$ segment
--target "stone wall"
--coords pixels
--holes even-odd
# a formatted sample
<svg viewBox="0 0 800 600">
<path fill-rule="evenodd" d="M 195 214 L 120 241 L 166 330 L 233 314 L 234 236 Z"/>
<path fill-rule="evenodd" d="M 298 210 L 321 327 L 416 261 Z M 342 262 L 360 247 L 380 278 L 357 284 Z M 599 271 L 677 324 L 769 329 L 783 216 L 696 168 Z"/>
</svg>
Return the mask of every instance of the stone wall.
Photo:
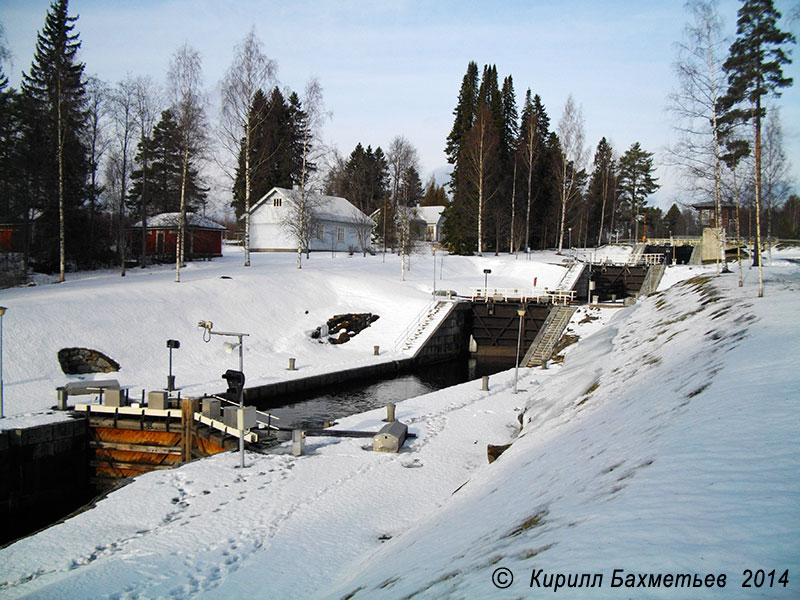
<svg viewBox="0 0 800 600">
<path fill-rule="evenodd" d="M 0 528 L 0 545 L 33 532 L 73 512 L 91 499 L 94 494 L 89 485 L 88 450 L 88 428 L 86 419 L 73 419 L 59 422 L 25 428 L 0 431 L 0 519 L 3 524 Z"/>
</svg>

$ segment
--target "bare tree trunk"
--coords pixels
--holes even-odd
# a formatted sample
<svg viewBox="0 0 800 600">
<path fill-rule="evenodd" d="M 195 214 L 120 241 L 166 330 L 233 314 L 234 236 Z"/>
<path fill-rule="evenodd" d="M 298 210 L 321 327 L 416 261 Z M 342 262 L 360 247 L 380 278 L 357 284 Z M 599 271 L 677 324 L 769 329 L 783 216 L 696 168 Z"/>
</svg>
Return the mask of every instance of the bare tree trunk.
<svg viewBox="0 0 800 600">
<path fill-rule="evenodd" d="M 513 254 L 515 250 L 515 216 L 516 178 L 517 166 L 516 155 L 515 157 L 512 185 L 511 217 L 510 234 L 510 243 L 509 254 Z"/>
<path fill-rule="evenodd" d="M 763 285 L 760 218 L 761 172 L 761 110 L 760 95 L 757 95 L 755 121 L 755 207 L 756 229 L 756 254 L 754 258 L 757 261 L 758 269 L 759 291 L 758 296 L 762 298 L 764 294 Z"/>
<path fill-rule="evenodd" d="M 184 157 L 182 170 L 181 191 L 181 196 L 180 209 L 178 221 L 178 235 L 176 243 L 176 282 L 180 282 L 180 269 L 184 264 L 184 249 L 185 227 L 185 195 L 188 171 L 189 149 L 187 144 L 184 148 Z"/>
<path fill-rule="evenodd" d="M 65 221 L 64 209 L 63 160 L 64 138 L 62 119 L 61 82 L 59 76 L 58 83 L 57 113 L 58 143 L 57 157 L 58 165 L 58 192 L 59 214 L 59 267 L 60 271 L 59 282 L 65 282 Z"/>
</svg>

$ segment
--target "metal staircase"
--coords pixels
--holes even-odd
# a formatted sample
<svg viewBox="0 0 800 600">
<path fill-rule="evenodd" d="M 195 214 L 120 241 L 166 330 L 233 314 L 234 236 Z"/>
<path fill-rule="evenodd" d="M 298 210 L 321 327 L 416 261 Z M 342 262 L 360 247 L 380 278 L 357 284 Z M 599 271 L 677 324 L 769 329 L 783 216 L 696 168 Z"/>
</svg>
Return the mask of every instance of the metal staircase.
<svg viewBox="0 0 800 600">
<path fill-rule="evenodd" d="M 449 314 L 455 305 L 455 302 L 444 300 L 434 300 L 426 306 L 400 335 L 395 342 L 395 348 L 403 352 L 410 352 L 414 355 L 419 350 L 430 335 Z"/>
<path fill-rule="evenodd" d="M 543 362 L 550 359 L 554 348 L 561 337 L 576 309 L 575 307 L 561 306 L 557 306 L 552 308 L 536 337 L 524 357 L 521 364 L 530 367 L 541 366 Z"/>
</svg>

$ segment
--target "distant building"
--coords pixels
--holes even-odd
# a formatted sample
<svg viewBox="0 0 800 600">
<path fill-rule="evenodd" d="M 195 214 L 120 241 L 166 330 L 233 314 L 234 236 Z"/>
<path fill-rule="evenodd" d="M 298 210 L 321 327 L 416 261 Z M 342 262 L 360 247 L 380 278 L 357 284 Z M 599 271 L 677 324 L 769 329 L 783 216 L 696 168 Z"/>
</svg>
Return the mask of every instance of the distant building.
<svg viewBox="0 0 800 600">
<path fill-rule="evenodd" d="M 307 206 L 313 214 L 312 227 L 308 242 L 310 251 L 362 251 L 362 245 L 369 247 L 371 233 L 376 223 L 346 199 L 339 197 L 307 192 L 306 197 Z M 297 251 L 298 244 L 296 235 L 285 226 L 286 221 L 291 222 L 297 212 L 300 200 L 300 190 L 274 187 L 253 205 L 250 211 L 250 251 L 262 252 Z"/>
<path fill-rule="evenodd" d="M 421 206 L 416 209 L 419 217 L 425 221 L 426 225 L 425 241 L 434 242 L 440 242 L 441 238 L 442 226 L 444 222 L 443 212 L 446 206 Z"/>
<path fill-rule="evenodd" d="M 194 213 L 186 213 L 185 218 L 184 256 L 186 260 L 203 259 L 222 256 L 222 237 L 226 227 Z M 161 262 L 175 259 L 178 234 L 179 213 L 162 213 L 147 219 L 146 255 Z M 128 228 L 128 242 L 134 257 L 141 253 L 142 229 L 141 221 Z"/>
<path fill-rule="evenodd" d="M 699 222 L 702 228 L 717 228 L 715 213 L 715 203 L 711 201 L 707 202 L 694 204 L 691 207 L 698 211 Z M 735 235 L 736 231 L 736 209 L 735 204 L 721 203 L 721 224 L 727 235 Z"/>
</svg>

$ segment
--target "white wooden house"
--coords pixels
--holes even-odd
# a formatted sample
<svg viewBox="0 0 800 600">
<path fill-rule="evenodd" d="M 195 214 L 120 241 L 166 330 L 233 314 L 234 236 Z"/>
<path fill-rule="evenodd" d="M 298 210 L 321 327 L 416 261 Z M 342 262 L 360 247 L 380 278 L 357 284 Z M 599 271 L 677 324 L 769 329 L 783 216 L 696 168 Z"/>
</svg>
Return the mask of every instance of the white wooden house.
<svg viewBox="0 0 800 600">
<path fill-rule="evenodd" d="M 444 220 L 443 214 L 444 206 L 421 206 L 417 208 L 417 215 L 426 222 L 426 229 L 425 240 L 432 242 L 441 242 L 441 231 Z"/>
<path fill-rule="evenodd" d="M 313 235 L 309 243 L 311 251 L 348 251 L 361 252 L 363 243 L 369 248 L 371 231 L 376 226 L 373 220 L 344 198 L 314 193 L 306 192 L 306 205 L 313 215 L 312 224 Z M 300 200 L 300 190 L 274 187 L 250 208 L 250 250 L 256 252 L 297 251 L 297 236 L 284 224 L 296 216 Z"/>
</svg>

